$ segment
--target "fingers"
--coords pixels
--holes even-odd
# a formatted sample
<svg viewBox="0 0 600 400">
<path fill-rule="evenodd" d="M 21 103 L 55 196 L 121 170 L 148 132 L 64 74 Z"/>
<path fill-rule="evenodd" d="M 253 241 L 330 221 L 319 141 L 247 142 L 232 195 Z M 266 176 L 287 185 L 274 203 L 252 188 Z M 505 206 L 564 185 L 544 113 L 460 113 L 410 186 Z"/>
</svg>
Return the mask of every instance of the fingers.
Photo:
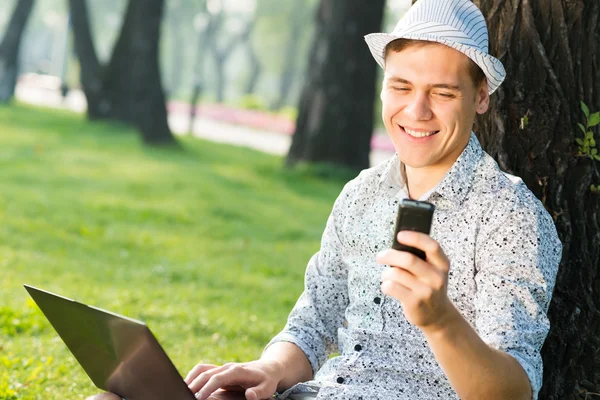
<svg viewBox="0 0 600 400">
<path fill-rule="evenodd" d="M 415 289 L 422 284 L 415 275 L 404 269 L 400 268 L 388 268 L 382 272 L 381 278 L 382 284 L 388 281 L 396 282 L 400 285 L 411 291 Z"/>
<path fill-rule="evenodd" d="M 388 268 L 382 274 L 382 280 L 381 289 L 384 294 L 395 298 L 404 303 L 408 302 L 412 303 L 422 301 L 426 301 L 430 299 L 434 293 L 443 289 L 444 283 L 443 277 L 439 276 L 435 279 L 434 283 L 425 283 L 403 268 Z"/>
<path fill-rule="evenodd" d="M 377 262 L 395 267 L 403 268 L 408 271 L 419 279 L 426 279 L 428 275 L 432 273 L 432 269 L 427 263 L 411 253 L 389 249 L 378 254 L 377 258 Z"/>
<path fill-rule="evenodd" d="M 102 393 L 87 398 L 86 400 L 120 400 L 122 399 L 118 396 L 112 393 Z"/>
<path fill-rule="evenodd" d="M 382 278 L 381 289 L 384 294 L 395 298 L 402 302 L 405 302 L 413 297 L 413 290 L 422 285 L 412 274 L 405 270 L 398 268 L 389 268 L 382 273 Z"/>
<path fill-rule="evenodd" d="M 186 382 L 192 381 L 188 384 L 190 390 L 195 393 L 197 399 L 204 400 L 210 397 L 213 393 L 219 389 L 224 389 L 230 391 L 245 392 L 245 397 L 250 400 L 269 399 L 275 392 L 278 384 L 283 377 L 285 369 L 281 363 L 273 361 L 261 361 L 259 360 L 246 363 L 230 363 L 219 367 L 201 364 L 195 367 L 186 378 Z"/>
<path fill-rule="evenodd" d="M 245 388 L 245 396 L 247 400 L 258 400 L 270 398 L 275 392 L 277 383 L 268 379 L 263 373 L 251 368 L 245 368 L 246 364 L 228 364 L 221 367 L 212 369 L 203 373 L 197 378 L 202 389 L 196 393 L 196 398 L 200 400 L 205 400 L 214 392 L 219 389 L 229 387 L 235 387 L 241 389 Z M 196 381 L 192 384 L 196 386 Z M 195 392 L 197 390 L 191 389 Z"/>
<path fill-rule="evenodd" d="M 217 366 L 210 364 L 198 364 L 191 369 L 184 380 L 187 385 L 189 386 L 192 381 L 200 374 L 211 369 L 216 368 L 217 368 Z"/>
<path fill-rule="evenodd" d="M 204 400 L 208 398 L 212 393 L 221 388 L 235 386 L 243 382 L 247 382 L 249 377 L 249 372 L 244 369 L 243 365 L 239 364 L 227 364 L 222 367 L 216 368 L 200 374 L 196 380 L 192 384 L 194 388 L 190 387 L 194 393 L 198 388 L 202 388 L 196 394 L 197 399 Z"/>
<path fill-rule="evenodd" d="M 411 231 L 400 231 L 397 236 L 397 240 L 402 244 L 420 249 L 426 253 L 426 261 L 436 267 L 443 272 L 448 273 L 449 269 L 449 261 L 438 242 L 429 236 L 423 233 Z"/>
<path fill-rule="evenodd" d="M 382 279 L 386 276 L 390 279 L 394 279 L 393 276 L 400 277 L 404 275 L 394 271 L 403 270 L 411 275 L 421 283 L 434 288 L 438 288 L 443 286 L 446 280 L 446 273 L 434 267 L 429 263 L 410 253 L 389 249 L 377 255 L 377 262 L 381 264 L 386 264 L 396 268 L 387 269 L 382 275 Z M 409 288 L 413 289 L 421 285 L 412 284 Z M 407 277 L 404 277 L 405 284 L 415 281 L 406 281 Z"/>
<path fill-rule="evenodd" d="M 202 365 L 198 368 L 196 376 L 187 384 L 191 391 L 195 393 L 205 388 L 207 383 L 212 377 L 221 372 L 229 368 L 229 364 L 226 364 L 220 367 L 212 366 L 206 369 L 207 365 Z M 218 387 L 207 393 L 209 395 L 220 387 Z"/>
</svg>

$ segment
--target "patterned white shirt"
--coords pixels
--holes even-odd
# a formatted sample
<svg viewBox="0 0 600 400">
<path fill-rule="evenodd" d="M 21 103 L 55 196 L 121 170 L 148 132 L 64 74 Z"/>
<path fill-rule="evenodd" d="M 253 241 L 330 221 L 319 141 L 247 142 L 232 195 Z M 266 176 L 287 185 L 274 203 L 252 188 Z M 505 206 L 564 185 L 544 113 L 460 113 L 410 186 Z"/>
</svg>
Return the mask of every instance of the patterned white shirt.
<svg viewBox="0 0 600 400">
<path fill-rule="evenodd" d="M 285 399 L 290 392 L 310 391 L 312 387 L 320 387 L 318 399 L 449 399 L 457 396 L 430 349 L 422 332 L 407 321 L 397 300 L 386 296 L 380 291 L 380 277 L 385 267 L 375 261 L 376 254 L 391 246 L 399 199 L 407 197 L 407 190 L 400 173 L 400 160 L 395 156 L 378 166 L 366 170 L 346 185 L 334 205 L 323 235 L 320 251 L 311 258 L 306 271 L 304 291 L 290 314 L 285 328 L 270 343 L 284 341 L 294 343 L 306 354 L 315 375 L 309 386 L 300 384 L 280 396 Z M 441 246 L 450 261 L 448 296 L 487 344 L 511 355 L 521 364 L 529 378 L 535 400 L 542 384 L 542 362 L 540 351 L 549 329 L 547 311 L 552 294 L 562 249 L 553 221 L 541 203 L 520 179 L 502 172 L 495 161 L 483 151 L 475 135 L 471 134 L 469 144 L 438 186 L 422 197 L 436 206 L 431 235 Z"/>
</svg>

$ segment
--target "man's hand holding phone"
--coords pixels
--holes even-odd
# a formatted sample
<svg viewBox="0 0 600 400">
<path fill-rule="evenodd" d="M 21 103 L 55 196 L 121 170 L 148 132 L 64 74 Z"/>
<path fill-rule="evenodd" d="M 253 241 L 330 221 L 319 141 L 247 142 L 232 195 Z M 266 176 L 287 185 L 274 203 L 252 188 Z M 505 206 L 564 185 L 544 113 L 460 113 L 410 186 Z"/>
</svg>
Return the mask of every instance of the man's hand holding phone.
<svg viewBox="0 0 600 400">
<path fill-rule="evenodd" d="M 393 247 L 378 254 L 377 259 L 378 263 L 391 266 L 382 273 L 381 282 L 381 289 L 383 293 L 400 301 L 405 315 L 409 322 L 423 330 L 437 330 L 443 328 L 460 314 L 447 296 L 448 276 L 450 265 L 449 261 L 439 244 L 428 235 L 433 209 L 422 202 L 416 202 L 408 200 L 403 202 L 400 206 L 396 229 L 396 235 Z M 427 208 L 429 212 L 423 213 Z"/>
</svg>

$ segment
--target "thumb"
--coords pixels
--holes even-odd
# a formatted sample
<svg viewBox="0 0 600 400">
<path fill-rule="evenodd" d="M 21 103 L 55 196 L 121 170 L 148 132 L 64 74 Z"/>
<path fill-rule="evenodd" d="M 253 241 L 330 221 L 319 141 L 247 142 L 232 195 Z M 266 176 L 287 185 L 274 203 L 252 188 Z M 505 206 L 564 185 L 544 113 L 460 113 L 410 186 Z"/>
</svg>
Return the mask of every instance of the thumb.
<svg viewBox="0 0 600 400">
<path fill-rule="evenodd" d="M 256 391 L 252 388 L 245 390 L 245 398 L 248 400 L 260 400 Z"/>
<path fill-rule="evenodd" d="M 264 383 L 255 387 L 247 389 L 245 392 L 245 396 L 247 400 L 255 400 L 268 399 L 272 397 L 274 393 L 273 391 L 269 391 L 266 385 Z"/>
</svg>

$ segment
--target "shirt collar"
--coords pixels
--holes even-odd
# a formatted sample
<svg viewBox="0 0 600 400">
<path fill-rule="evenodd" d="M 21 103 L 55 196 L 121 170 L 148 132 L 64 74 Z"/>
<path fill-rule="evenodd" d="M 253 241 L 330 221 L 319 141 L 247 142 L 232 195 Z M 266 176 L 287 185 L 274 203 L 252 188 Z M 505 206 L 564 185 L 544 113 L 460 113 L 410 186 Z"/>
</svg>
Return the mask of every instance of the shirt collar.
<svg viewBox="0 0 600 400">
<path fill-rule="evenodd" d="M 402 164 L 400 161 L 397 153 L 395 153 L 391 159 L 386 163 L 388 163 L 379 177 L 379 182 L 380 188 L 384 185 L 392 186 L 398 189 L 405 188 L 406 185 L 402 176 L 401 172 L 401 168 Z"/>
<path fill-rule="evenodd" d="M 469 141 L 466 147 L 439 184 L 429 192 L 429 197 L 435 193 L 449 200 L 454 204 L 459 205 L 465 198 L 471 187 L 477 165 L 483 153 L 481 146 L 474 133 L 471 133 Z M 402 164 L 396 153 L 390 160 L 383 173 L 381 174 L 379 182 L 380 186 L 384 184 L 392 185 L 399 189 L 405 188 L 406 186 L 401 169 Z"/>
</svg>

